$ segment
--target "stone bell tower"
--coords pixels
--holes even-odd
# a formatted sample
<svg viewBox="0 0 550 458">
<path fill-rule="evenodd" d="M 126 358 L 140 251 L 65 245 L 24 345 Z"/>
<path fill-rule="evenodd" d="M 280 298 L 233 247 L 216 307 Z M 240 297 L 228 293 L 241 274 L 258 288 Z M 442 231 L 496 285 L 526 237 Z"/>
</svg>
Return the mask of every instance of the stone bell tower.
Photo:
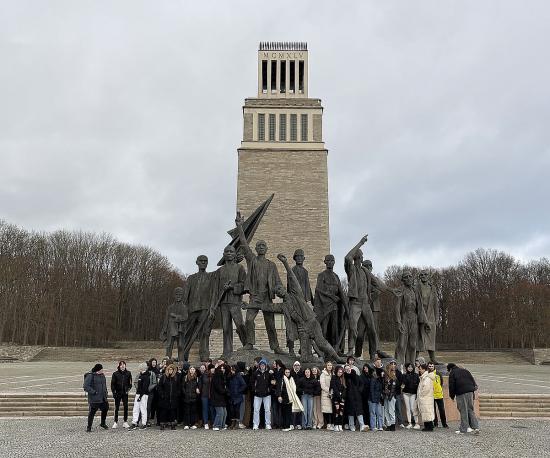
<svg viewBox="0 0 550 458">
<path fill-rule="evenodd" d="M 283 282 L 287 278 L 275 256 L 282 252 L 291 260 L 295 249 L 302 248 L 306 255 L 305 266 L 310 272 L 310 278 L 313 283 L 318 273 L 324 269 L 323 258 L 330 252 L 327 153 L 322 137 L 322 119 L 323 109 L 320 99 L 308 97 L 308 81 L 309 75 L 307 42 L 261 42 L 258 51 L 258 87 L 256 97 L 246 99 L 243 107 L 244 127 L 243 138 L 238 153 L 237 209 L 246 217 L 262 202 L 274 192 L 274 197 L 255 235 L 251 245 L 261 238 L 268 243 L 268 257 L 278 264 Z"/>
</svg>

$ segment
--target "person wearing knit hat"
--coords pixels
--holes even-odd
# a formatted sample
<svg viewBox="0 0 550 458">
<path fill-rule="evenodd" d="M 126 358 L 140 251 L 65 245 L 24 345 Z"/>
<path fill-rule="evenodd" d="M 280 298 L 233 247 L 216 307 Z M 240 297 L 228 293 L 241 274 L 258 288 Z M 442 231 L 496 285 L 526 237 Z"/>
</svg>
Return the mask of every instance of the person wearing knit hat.
<svg viewBox="0 0 550 458">
<path fill-rule="evenodd" d="M 92 371 L 85 375 L 83 390 L 87 393 L 89 406 L 88 420 L 86 432 L 91 432 L 91 429 L 94 417 L 97 410 L 101 410 L 101 420 L 100 427 L 107 430 L 106 419 L 109 407 L 107 399 L 108 397 L 106 380 L 103 371 L 103 366 L 98 363 L 93 366 Z"/>
<path fill-rule="evenodd" d="M 138 367 L 138 371 L 139 373 L 134 384 L 136 388 L 136 392 L 133 409 L 132 424 L 128 431 L 137 429 L 139 420 L 141 413 L 141 428 L 144 429 L 147 423 L 147 404 L 149 392 L 150 378 L 149 367 L 147 363 L 141 363 Z"/>
</svg>

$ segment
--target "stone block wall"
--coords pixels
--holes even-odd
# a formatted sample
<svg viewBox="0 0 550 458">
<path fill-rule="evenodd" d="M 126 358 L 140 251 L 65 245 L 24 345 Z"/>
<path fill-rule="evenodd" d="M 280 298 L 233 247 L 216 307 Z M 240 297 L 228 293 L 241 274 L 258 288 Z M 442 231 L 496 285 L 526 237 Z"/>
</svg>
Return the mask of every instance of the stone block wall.
<svg viewBox="0 0 550 458">
<path fill-rule="evenodd" d="M 258 239 L 266 240 L 268 247 L 267 257 L 277 264 L 282 281 L 286 285 L 286 272 L 276 257 L 278 253 L 283 253 L 291 260 L 295 249 L 300 248 L 304 249 L 306 258 L 304 265 L 310 272 L 310 277 L 313 287 L 318 273 L 324 270 L 323 258 L 330 250 L 328 191 L 327 150 L 265 150 L 239 149 L 238 172 L 237 207 L 246 219 L 271 193 L 276 194 L 259 226 L 251 245 L 252 249 Z M 342 265 L 343 259 L 336 262 Z"/>
</svg>

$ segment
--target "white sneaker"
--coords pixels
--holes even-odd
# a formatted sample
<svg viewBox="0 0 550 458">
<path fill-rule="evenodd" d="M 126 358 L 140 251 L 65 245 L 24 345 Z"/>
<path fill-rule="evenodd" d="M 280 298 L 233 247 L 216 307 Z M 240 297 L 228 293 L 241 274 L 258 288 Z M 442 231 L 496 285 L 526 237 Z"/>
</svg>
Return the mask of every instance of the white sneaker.
<svg viewBox="0 0 550 458">
<path fill-rule="evenodd" d="M 405 428 L 405 425 L 404 424 L 400 424 L 401 429 L 402 428 Z"/>
<path fill-rule="evenodd" d="M 222 430 L 226 430 L 229 428 L 226 426 L 222 428 L 224 429 Z"/>
<path fill-rule="evenodd" d="M 183 429 L 185 430 L 189 430 L 189 426 L 186 425 L 186 427 L 185 425 Z"/>
<path fill-rule="evenodd" d="M 213 431 L 217 431 L 221 430 L 217 427 L 212 428 Z"/>
<path fill-rule="evenodd" d="M 370 427 L 369 429 L 369 426 L 365 425 L 360 429 L 361 432 L 365 432 L 369 431 Z"/>
<path fill-rule="evenodd" d="M 338 427 L 339 426 L 335 425 L 334 424 L 333 429 L 334 432 L 338 432 Z"/>
<path fill-rule="evenodd" d="M 265 429 L 267 430 L 271 430 L 272 428 L 270 425 L 266 425 Z"/>
<path fill-rule="evenodd" d="M 456 430 L 455 433 L 461 435 L 459 434 L 464 434 L 466 433 L 462 433 L 460 430 Z"/>
<path fill-rule="evenodd" d="M 296 429 L 301 430 L 302 428 L 302 426 L 301 425 L 297 425 L 296 428 Z"/>
<path fill-rule="evenodd" d="M 333 428 L 333 425 L 331 424 L 327 424 L 327 428 L 325 429 L 330 430 L 334 429 Z"/>
<path fill-rule="evenodd" d="M 292 430 L 291 428 L 286 428 L 281 430 L 284 432 L 288 432 Z"/>
<path fill-rule="evenodd" d="M 355 430 L 355 427 L 349 427 L 349 430 L 353 432 L 355 432 L 356 428 Z"/>
<path fill-rule="evenodd" d="M 246 426 L 244 424 L 240 423 L 238 425 L 239 430 L 240 429 L 246 429 Z"/>
<path fill-rule="evenodd" d="M 295 429 L 293 425 L 290 425 L 290 430 L 294 430 Z"/>
<path fill-rule="evenodd" d="M 129 424 L 126 422 L 124 422 L 123 425 L 124 428 L 129 428 Z"/>
<path fill-rule="evenodd" d="M 415 424 L 413 427 L 413 429 L 418 430 L 422 429 L 421 428 L 419 424 Z"/>
<path fill-rule="evenodd" d="M 255 425 L 254 427 L 253 425 L 253 430 L 258 430 L 259 428 L 259 427 Z"/>
<path fill-rule="evenodd" d="M 406 427 L 406 429 L 411 429 L 412 427 L 411 423 L 410 425 L 409 423 Z"/>
<path fill-rule="evenodd" d="M 474 430 L 472 428 L 468 427 L 466 432 L 468 433 L 472 433 Z"/>
<path fill-rule="evenodd" d="M 342 429 L 348 430 L 349 429 L 349 425 L 348 424 L 344 425 L 344 428 Z"/>
<path fill-rule="evenodd" d="M 209 425 L 207 424 L 205 424 L 204 427 L 205 430 L 209 430 Z"/>
<path fill-rule="evenodd" d="M 190 430 L 191 429 L 197 429 L 197 427 L 198 426 L 195 425 L 191 426 Z"/>
<path fill-rule="evenodd" d="M 114 422 L 112 426 L 112 429 L 117 429 L 118 425 L 117 426 L 117 422 Z"/>
</svg>

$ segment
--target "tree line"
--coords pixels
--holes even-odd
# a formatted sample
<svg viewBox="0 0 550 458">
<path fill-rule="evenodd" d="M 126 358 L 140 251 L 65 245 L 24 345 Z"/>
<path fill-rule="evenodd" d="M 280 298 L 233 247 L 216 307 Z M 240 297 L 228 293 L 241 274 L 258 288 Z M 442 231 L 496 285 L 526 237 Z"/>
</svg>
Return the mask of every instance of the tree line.
<svg viewBox="0 0 550 458">
<path fill-rule="evenodd" d="M 25 345 L 70 346 L 95 346 L 122 340 L 156 340 L 167 305 L 172 301 L 173 288 L 184 285 L 185 277 L 163 256 L 146 246 L 134 246 L 117 241 L 111 235 L 62 230 L 50 233 L 31 232 L 0 220 L 0 342 L 8 341 Z M 431 280 L 438 292 L 440 307 L 437 335 L 437 343 L 451 348 L 480 349 L 549 347 L 550 342 L 550 261 L 546 258 L 524 263 L 501 251 L 479 249 L 468 254 L 457 265 L 443 268 L 430 268 Z M 391 294 L 381 293 L 380 338 L 385 341 L 395 341 L 395 299 Z M 412 266 L 389 266 L 383 275 L 386 285 L 393 287 L 400 285 L 402 269 L 410 269 L 416 279 L 421 268 Z"/>
<path fill-rule="evenodd" d="M 165 257 L 146 246 L 132 246 L 115 240 L 111 235 L 62 230 L 50 233 L 31 232 L 0 220 L 0 342 L 6 341 L 28 345 L 65 346 L 94 346 L 120 340 L 141 340 L 156 339 L 167 305 L 172 301 L 173 289 L 183 284 L 184 278 Z"/>
<path fill-rule="evenodd" d="M 437 342 L 451 348 L 478 349 L 550 347 L 550 261 L 544 258 L 526 263 L 522 263 L 509 254 L 495 250 L 479 249 L 468 254 L 455 266 L 435 269 L 430 267 L 432 281 L 438 292 L 440 306 L 439 321 L 437 325 Z M 382 293 L 381 336 L 383 340 L 392 340 L 396 338 L 393 315 L 394 311 L 394 299 L 390 294 Z M 404 268 L 411 270 L 416 279 L 421 268 L 406 266 L 391 266 L 384 272 L 384 281 L 390 286 L 396 286 L 400 284 L 401 273 Z"/>
</svg>

